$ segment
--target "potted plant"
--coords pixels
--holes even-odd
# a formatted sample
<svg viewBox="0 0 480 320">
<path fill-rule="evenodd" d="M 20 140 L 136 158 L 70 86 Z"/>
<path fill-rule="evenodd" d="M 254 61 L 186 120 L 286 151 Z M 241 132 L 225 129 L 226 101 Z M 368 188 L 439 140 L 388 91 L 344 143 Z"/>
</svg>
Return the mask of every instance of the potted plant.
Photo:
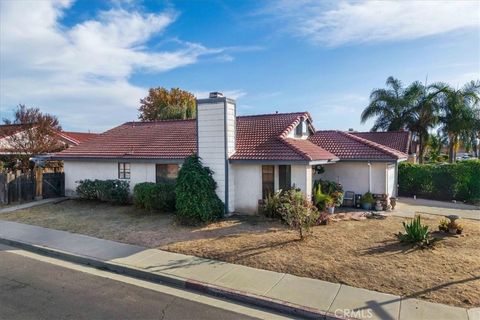
<svg viewBox="0 0 480 320">
<path fill-rule="evenodd" d="M 361 203 L 362 209 L 366 210 L 370 210 L 371 208 L 372 203 L 374 203 L 374 199 L 372 194 L 369 192 L 368 192 L 364 194 L 361 199 Z"/>
<path fill-rule="evenodd" d="M 329 214 L 334 214 L 335 208 L 335 202 L 333 198 L 329 196 L 327 196 L 325 200 L 325 206 L 327 209 Z"/>
<path fill-rule="evenodd" d="M 448 224 L 448 233 L 453 234 L 461 234 L 463 230 L 463 227 L 460 225 L 454 220 L 455 221 L 450 221 Z"/>
<path fill-rule="evenodd" d="M 447 232 L 449 231 L 448 229 L 449 221 L 445 219 L 441 219 L 443 220 L 440 220 L 438 227 L 439 231 Z"/>
</svg>

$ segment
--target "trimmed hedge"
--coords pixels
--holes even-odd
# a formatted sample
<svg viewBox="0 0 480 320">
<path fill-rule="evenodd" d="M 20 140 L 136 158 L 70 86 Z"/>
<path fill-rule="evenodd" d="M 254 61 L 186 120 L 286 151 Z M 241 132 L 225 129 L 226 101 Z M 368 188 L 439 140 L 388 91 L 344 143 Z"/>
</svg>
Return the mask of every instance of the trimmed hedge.
<svg viewBox="0 0 480 320">
<path fill-rule="evenodd" d="M 175 185 L 171 183 L 152 183 L 147 182 L 143 183 L 136 184 L 133 190 L 133 201 L 135 206 L 151 211 L 168 212 L 173 212 L 175 209 L 176 200 L 175 193 Z"/>
<path fill-rule="evenodd" d="M 123 205 L 129 203 L 130 199 L 129 190 L 129 182 L 122 180 L 89 180 L 88 179 L 79 181 L 79 184 L 76 189 L 77 194 L 80 199 L 91 200 L 96 200 L 114 203 L 115 204 Z"/>
<path fill-rule="evenodd" d="M 480 160 L 468 160 L 459 162 L 452 164 L 420 164 L 402 163 L 399 167 L 399 194 L 402 196 L 415 196 L 432 199 L 449 201 L 453 199 L 463 201 L 476 202 L 480 201 Z"/>
</svg>

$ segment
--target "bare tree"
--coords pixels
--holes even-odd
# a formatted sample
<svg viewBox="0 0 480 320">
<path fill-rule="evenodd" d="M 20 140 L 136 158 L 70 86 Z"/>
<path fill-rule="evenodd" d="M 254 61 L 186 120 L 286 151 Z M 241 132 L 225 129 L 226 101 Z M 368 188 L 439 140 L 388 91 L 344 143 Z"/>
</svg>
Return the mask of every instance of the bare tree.
<svg viewBox="0 0 480 320">
<path fill-rule="evenodd" d="M 2 135 L 7 136 L 6 140 L 8 144 L 6 151 L 10 153 L 20 160 L 22 168 L 28 168 L 29 164 L 29 158 L 36 155 L 61 151 L 64 147 L 59 138 L 58 133 L 62 130 L 57 117 L 53 115 L 42 113 L 39 108 L 29 108 L 24 105 L 19 104 L 14 115 L 13 121 L 8 119 L 3 120 L 6 125 Z"/>
</svg>

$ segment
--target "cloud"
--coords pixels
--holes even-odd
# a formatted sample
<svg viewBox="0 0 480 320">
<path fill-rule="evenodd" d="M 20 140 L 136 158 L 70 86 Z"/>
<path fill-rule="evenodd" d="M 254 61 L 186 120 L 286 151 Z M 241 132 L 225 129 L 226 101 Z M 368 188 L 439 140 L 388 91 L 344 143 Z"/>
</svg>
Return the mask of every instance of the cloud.
<svg viewBox="0 0 480 320">
<path fill-rule="evenodd" d="M 122 122 L 136 118 L 139 99 L 146 95 L 147 89 L 131 84 L 128 79 L 136 72 L 162 72 L 197 63 L 204 56 L 220 56 L 231 50 L 222 48 L 208 48 L 200 44 L 177 40 L 167 51 L 154 44 L 178 17 L 178 13 L 170 9 L 157 13 L 146 13 L 130 4 L 127 11 L 121 0 L 109 10 L 97 12 L 95 17 L 68 27 L 59 22 L 73 4 L 70 0 L 44 1 L 0 1 L 0 109 L 3 115 L 19 103 L 40 107 L 43 111 L 56 114 L 64 126 L 70 129 L 93 130 L 105 130 Z"/>
<path fill-rule="evenodd" d="M 351 43 L 365 43 L 414 39 L 441 34 L 447 32 L 480 26 L 479 12 L 480 8 L 480 2 L 467 0 L 447 1 L 387 1 L 323 2 L 306 0 L 302 1 L 290 1 L 286 0 L 272 3 L 261 12 L 286 23 L 289 31 L 316 44 L 331 46 L 338 46 Z"/>
</svg>

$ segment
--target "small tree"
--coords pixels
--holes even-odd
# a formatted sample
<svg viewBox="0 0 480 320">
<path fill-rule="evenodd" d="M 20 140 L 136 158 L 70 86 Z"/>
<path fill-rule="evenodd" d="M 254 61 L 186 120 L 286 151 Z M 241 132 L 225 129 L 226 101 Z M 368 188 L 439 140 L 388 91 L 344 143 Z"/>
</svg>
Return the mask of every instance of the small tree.
<svg viewBox="0 0 480 320">
<path fill-rule="evenodd" d="M 194 224 L 205 222 L 210 222 L 218 219 L 222 217 L 224 212 L 224 205 L 215 192 L 217 185 L 213 177 L 213 171 L 207 167 L 204 167 L 199 157 L 195 154 L 190 156 L 186 159 L 179 172 L 175 189 L 176 193 L 176 203 L 177 215 L 183 223 Z"/>
<path fill-rule="evenodd" d="M 42 113 L 38 108 L 30 108 L 20 104 L 15 112 L 13 121 L 4 118 L 4 123 L 10 126 L 12 132 L 5 132 L 4 134 L 8 135 L 7 141 L 9 146 L 8 151 L 16 155 L 21 162 L 23 168 L 28 168 L 29 160 L 31 156 L 59 151 L 64 147 L 59 139 L 58 132 L 61 131 L 61 127 L 56 116 Z M 21 127 L 20 131 L 16 130 L 17 126 Z"/>
<path fill-rule="evenodd" d="M 307 200 L 302 192 L 293 189 L 288 191 L 287 191 L 282 194 L 281 205 L 279 210 L 284 221 L 293 229 L 298 230 L 300 238 L 302 241 L 310 232 L 312 226 L 314 226 L 320 215 L 318 210 L 311 202 Z"/>
<path fill-rule="evenodd" d="M 161 87 L 156 88 L 151 88 L 147 97 L 140 100 L 139 115 L 139 119 L 142 121 L 149 121 L 169 119 L 190 119 L 195 118 L 196 114 L 195 115 L 196 105 L 195 96 L 190 92 L 177 88 L 172 88 L 171 90 Z"/>
</svg>

